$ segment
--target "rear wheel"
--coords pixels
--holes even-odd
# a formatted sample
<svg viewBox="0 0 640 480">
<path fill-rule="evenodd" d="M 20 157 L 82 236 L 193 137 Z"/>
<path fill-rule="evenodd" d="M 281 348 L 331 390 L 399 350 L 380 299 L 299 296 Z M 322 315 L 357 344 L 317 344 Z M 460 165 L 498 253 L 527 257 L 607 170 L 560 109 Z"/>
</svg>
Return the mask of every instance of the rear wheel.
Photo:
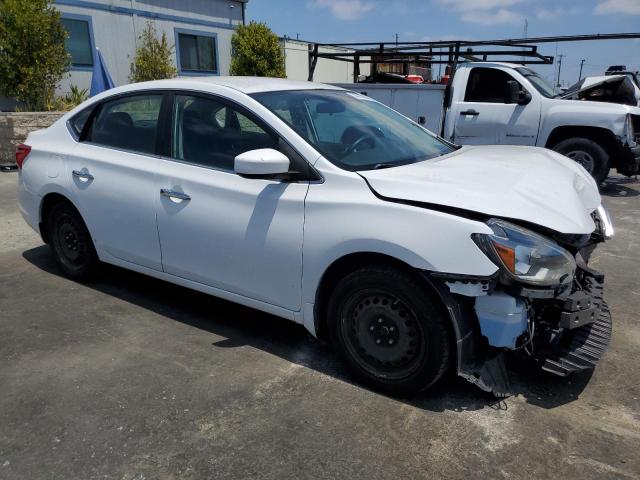
<svg viewBox="0 0 640 480">
<path fill-rule="evenodd" d="M 397 269 L 385 267 L 368 267 L 353 272 L 339 282 L 330 299 L 328 307 L 328 325 L 332 343 L 354 376 L 364 383 L 376 389 L 398 394 L 411 394 L 426 389 L 440 378 L 449 366 L 452 345 L 448 329 L 448 320 L 427 293 L 412 277 Z"/>
<path fill-rule="evenodd" d="M 609 174 L 610 166 L 610 161 L 609 156 L 605 149 L 595 141 L 586 138 L 576 137 L 563 140 L 554 146 L 553 150 L 564 155 L 582 165 L 594 178 L 598 185 L 602 184 Z"/>
<path fill-rule="evenodd" d="M 82 218 L 74 208 L 65 203 L 59 203 L 51 209 L 47 222 L 48 234 L 51 250 L 55 260 L 64 275 L 76 281 L 88 281 L 96 275 L 99 265 L 99 261 L 90 235 Z"/>
</svg>

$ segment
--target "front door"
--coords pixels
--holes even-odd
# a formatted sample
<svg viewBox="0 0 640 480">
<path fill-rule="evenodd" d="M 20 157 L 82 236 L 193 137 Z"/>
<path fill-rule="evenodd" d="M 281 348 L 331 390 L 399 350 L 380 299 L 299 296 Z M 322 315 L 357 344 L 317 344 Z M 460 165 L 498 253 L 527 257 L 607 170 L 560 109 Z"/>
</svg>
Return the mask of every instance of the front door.
<svg viewBox="0 0 640 480">
<path fill-rule="evenodd" d="M 309 183 L 290 183 L 268 180 L 244 178 L 233 173 L 234 157 L 243 152 L 260 148 L 278 148 L 278 137 L 247 112 L 215 97 L 207 96 L 176 95 L 173 109 L 171 160 L 161 161 L 156 189 L 158 229 L 161 241 L 163 270 L 167 273 L 291 310 L 300 309 L 304 204 Z"/>
<path fill-rule="evenodd" d="M 85 139 L 68 156 L 66 173 L 69 177 L 72 191 L 102 259 L 109 261 L 110 257 L 157 270 L 161 270 L 160 249 L 156 221 L 156 185 L 155 172 L 158 161 L 155 152 L 162 94 L 139 94 L 119 98 L 105 102 L 101 107 Z"/>
<path fill-rule="evenodd" d="M 507 82 L 515 79 L 506 71 L 494 68 L 476 67 L 470 70 L 463 102 L 456 102 L 455 107 L 451 113 L 454 117 L 455 125 L 455 142 L 464 145 L 508 144 L 519 145 L 535 145 L 537 137 L 540 115 L 540 103 L 535 100 L 526 105 L 519 105 L 515 103 L 509 103 Z"/>
</svg>

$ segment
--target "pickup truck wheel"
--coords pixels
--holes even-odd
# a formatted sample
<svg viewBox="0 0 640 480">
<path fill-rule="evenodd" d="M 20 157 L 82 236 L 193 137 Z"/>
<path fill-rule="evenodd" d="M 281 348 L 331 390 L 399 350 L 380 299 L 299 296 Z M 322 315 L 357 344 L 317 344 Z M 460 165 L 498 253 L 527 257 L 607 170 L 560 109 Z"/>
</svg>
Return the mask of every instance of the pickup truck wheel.
<svg viewBox="0 0 640 480">
<path fill-rule="evenodd" d="M 450 365 L 451 340 L 448 328 L 448 320 L 427 293 L 415 280 L 398 269 L 383 267 L 368 267 L 353 272 L 339 282 L 330 299 L 327 311 L 329 332 L 332 344 L 355 377 L 372 388 L 396 394 L 412 394 L 428 388 L 442 376 Z"/>
<path fill-rule="evenodd" d="M 602 184 L 607 177 L 610 169 L 609 164 L 609 156 L 605 149 L 598 143 L 586 138 L 575 137 L 567 139 L 560 142 L 553 147 L 553 150 L 564 155 L 582 165 L 594 178 L 598 185 Z"/>
<path fill-rule="evenodd" d="M 87 281 L 93 278 L 97 272 L 99 265 L 99 261 L 90 235 L 84 222 L 78 212 L 68 204 L 60 203 L 53 207 L 47 220 L 48 235 L 53 256 L 57 264 L 65 276 L 77 281 Z"/>
</svg>

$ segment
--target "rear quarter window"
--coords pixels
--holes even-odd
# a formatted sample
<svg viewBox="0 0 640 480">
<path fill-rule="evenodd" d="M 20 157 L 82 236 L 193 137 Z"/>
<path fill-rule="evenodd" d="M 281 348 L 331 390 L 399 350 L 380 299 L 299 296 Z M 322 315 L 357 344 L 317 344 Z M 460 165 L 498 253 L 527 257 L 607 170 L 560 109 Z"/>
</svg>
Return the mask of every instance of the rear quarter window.
<svg viewBox="0 0 640 480">
<path fill-rule="evenodd" d="M 75 115 L 68 121 L 68 125 L 70 129 L 72 134 L 76 140 L 79 140 L 81 134 L 91 114 L 96 105 L 91 106 L 86 108 Z"/>
</svg>

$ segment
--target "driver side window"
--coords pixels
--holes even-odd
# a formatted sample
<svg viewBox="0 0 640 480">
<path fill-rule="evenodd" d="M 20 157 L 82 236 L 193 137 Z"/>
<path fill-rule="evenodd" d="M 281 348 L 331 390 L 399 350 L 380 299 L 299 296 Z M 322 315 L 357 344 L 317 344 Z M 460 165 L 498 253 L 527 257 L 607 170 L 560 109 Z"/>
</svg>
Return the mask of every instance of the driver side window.
<svg viewBox="0 0 640 480">
<path fill-rule="evenodd" d="M 490 68 L 482 68 L 476 67 L 471 70 L 469 77 L 465 94 L 465 102 L 498 103 L 504 104 L 509 103 L 509 98 L 508 81 L 515 80 L 511 75 L 501 70 Z"/>
<path fill-rule="evenodd" d="M 198 96 L 176 95 L 173 114 L 172 157 L 190 163 L 211 168 L 233 171 L 236 156 L 247 151 L 265 148 L 278 148 L 278 137 L 267 131 L 250 118 L 237 109 L 215 99 Z"/>
</svg>

